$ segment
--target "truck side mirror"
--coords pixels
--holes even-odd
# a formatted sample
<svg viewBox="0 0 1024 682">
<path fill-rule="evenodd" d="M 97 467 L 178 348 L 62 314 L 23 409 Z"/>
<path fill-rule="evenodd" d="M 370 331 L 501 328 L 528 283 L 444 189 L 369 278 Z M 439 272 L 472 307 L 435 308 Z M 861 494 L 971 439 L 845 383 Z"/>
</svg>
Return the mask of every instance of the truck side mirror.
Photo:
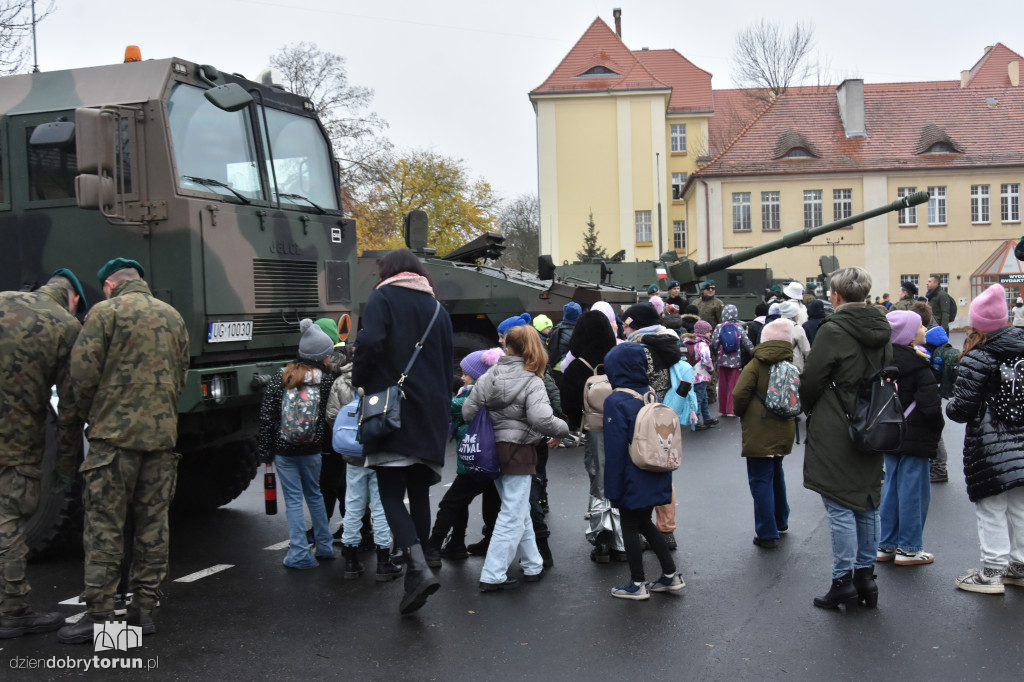
<svg viewBox="0 0 1024 682">
<path fill-rule="evenodd" d="M 204 91 L 205 98 L 215 106 L 220 109 L 227 112 L 236 112 L 245 108 L 254 101 L 253 98 L 246 90 L 236 83 L 229 83 Z"/>
<path fill-rule="evenodd" d="M 115 161 L 115 117 L 112 113 L 92 108 L 79 108 L 74 115 L 78 132 L 76 136 L 76 155 L 79 172 L 84 174 L 105 175 L 109 176 L 113 173 Z"/>
<path fill-rule="evenodd" d="M 75 177 L 75 192 L 79 208 L 88 209 L 97 209 L 108 211 L 113 208 L 115 200 L 115 190 L 113 178 L 92 174 L 81 174 Z"/>
<path fill-rule="evenodd" d="M 542 280 L 554 280 L 555 266 L 552 257 L 549 255 L 541 255 L 538 259 L 538 277 Z"/>
</svg>

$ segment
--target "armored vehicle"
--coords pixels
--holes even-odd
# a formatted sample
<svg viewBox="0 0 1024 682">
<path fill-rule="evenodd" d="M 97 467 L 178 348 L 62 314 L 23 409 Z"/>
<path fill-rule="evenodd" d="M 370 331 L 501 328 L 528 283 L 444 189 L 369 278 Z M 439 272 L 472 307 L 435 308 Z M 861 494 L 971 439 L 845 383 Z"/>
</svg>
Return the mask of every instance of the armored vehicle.
<svg viewBox="0 0 1024 682">
<path fill-rule="evenodd" d="M 342 218 L 337 170 L 328 139 L 310 101 L 266 82 L 256 82 L 178 57 L 1 78 L 0 83 L 0 230 L 5 247 L 0 253 L 0 288 L 28 290 L 43 283 L 56 268 L 69 267 L 80 277 L 90 303 L 103 299 L 95 273 L 110 257 L 127 257 L 142 263 L 154 295 L 178 309 L 190 333 L 190 367 L 179 407 L 178 451 L 182 456 L 176 502 L 211 508 L 228 502 L 245 489 L 256 473 L 255 438 L 263 378 L 295 356 L 300 318 L 341 317 L 353 310 L 351 280 L 356 238 L 353 221 Z M 33 548 L 47 544 L 75 491 L 64 500 L 45 499 L 29 533 Z"/>
<path fill-rule="evenodd" d="M 766 253 L 803 244 L 816 237 L 883 214 L 927 202 L 928 192 L 918 192 L 880 207 L 813 228 L 805 228 L 786 234 L 782 238 L 720 257 L 704 263 L 697 263 L 690 259 L 679 260 L 673 250 L 662 254 L 662 260 L 631 263 L 618 260 L 569 264 L 559 267 L 561 274 L 594 282 L 614 282 L 645 290 L 651 283 L 658 282 L 663 290 L 667 287 L 667 282 L 673 280 L 679 281 L 683 292 L 691 297 L 696 296 L 701 282 L 710 279 L 715 280 L 719 299 L 737 305 L 742 319 L 752 319 L 753 307 L 762 301 L 765 290 L 778 281 L 792 281 L 773 278 L 771 269 L 733 269 L 732 266 L 746 262 Z M 838 268 L 835 258 L 823 257 L 819 260 L 824 274 Z"/>
<path fill-rule="evenodd" d="M 428 217 L 425 212 L 416 209 L 405 218 L 406 245 L 420 257 L 434 283 L 436 295 L 452 318 L 455 352 L 457 359 L 472 351 L 494 346 L 497 342 L 497 325 L 507 318 L 527 312 L 534 316 L 545 314 L 556 323 L 561 320 L 563 305 L 575 300 L 585 310 L 599 300 L 607 301 L 617 308 L 637 302 L 637 292 L 631 289 L 576 280 L 555 278 L 550 258 L 542 258 L 538 272 L 526 272 L 486 264 L 501 257 L 505 239 L 498 233 L 485 233 L 444 257 L 437 257 L 433 249 L 427 248 Z M 362 306 L 379 281 L 378 264 L 389 250 L 367 250 L 356 260 L 357 299 Z"/>
</svg>

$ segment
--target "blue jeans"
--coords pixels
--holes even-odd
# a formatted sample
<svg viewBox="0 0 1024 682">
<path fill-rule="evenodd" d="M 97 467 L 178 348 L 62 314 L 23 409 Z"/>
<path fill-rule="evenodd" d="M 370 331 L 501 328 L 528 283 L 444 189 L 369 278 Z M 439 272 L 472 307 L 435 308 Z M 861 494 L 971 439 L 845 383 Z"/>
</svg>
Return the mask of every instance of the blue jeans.
<svg viewBox="0 0 1024 682">
<path fill-rule="evenodd" d="M 303 499 L 310 512 L 318 556 L 326 558 L 335 556 L 323 499 L 319 486 L 321 463 L 321 453 L 311 455 L 289 456 L 276 455 L 274 459 L 278 479 L 285 503 L 286 517 L 288 523 L 290 544 L 284 563 L 289 568 L 307 568 L 318 565 L 309 547 L 303 510 Z"/>
<path fill-rule="evenodd" d="M 343 522 L 344 531 L 342 537 L 343 544 L 349 546 L 360 545 L 363 515 L 368 503 L 371 512 L 375 545 L 379 547 L 390 547 L 392 543 L 390 531 L 380 497 L 376 473 L 373 469 L 351 464 L 347 464 L 346 469 L 345 515 Z"/>
<path fill-rule="evenodd" d="M 822 495 L 830 526 L 833 557 L 832 578 L 839 578 L 856 569 L 873 566 L 875 562 L 879 536 L 879 511 L 873 508 L 870 499 L 866 500 L 868 510 L 861 512 L 850 509 Z"/>
<path fill-rule="evenodd" d="M 879 549 L 893 550 L 897 548 L 915 552 L 923 549 L 923 531 L 930 503 L 930 460 L 926 458 L 885 454 L 884 458 L 885 466 L 885 477 L 880 505 L 881 537 Z"/>
<path fill-rule="evenodd" d="M 707 382 L 702 382 L 700 383 L 695 383 L 692 385 L 697 399 L 698 409 L 704 423 L 708 422 L 712 418 L 709 409 L 707 391 Z"/>
<path fill-rule="evenodd" d="M 503 475 L 494 482 L 501 499 L 501 508 L 490 541 L 481 575 L 480 581 L 487 583 L 503 583 L 507 577 L 507 571 L 516 554 L 518 548 L 521 553 L 521 564 L 525 574 L 534 575 L 541 573 L 543 566 L 543 560 L 536 545 L 534 530 L 530 515 L 530 506 L 529 501 L 532 482 L 532 475 Z"/>
<path fill-rule="evenodd" d="M 779 528 L 787 528 L 790 509 L 788 504 L 782 457 L 747 457 L 746 462 L 749 486 L 754 503 L 755 531 L 758 538 L 763 539 L 779 538 Z"/>
</svg>

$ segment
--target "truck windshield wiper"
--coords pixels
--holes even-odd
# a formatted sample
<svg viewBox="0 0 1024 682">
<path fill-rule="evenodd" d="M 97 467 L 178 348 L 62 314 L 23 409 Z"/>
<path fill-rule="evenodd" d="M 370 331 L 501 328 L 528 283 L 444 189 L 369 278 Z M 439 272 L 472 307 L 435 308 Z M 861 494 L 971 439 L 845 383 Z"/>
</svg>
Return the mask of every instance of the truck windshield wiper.
<svg viewBox="0 0 1024 682">
<path fill-rule="evenodd" d="M 184 180 L 190 181 L 210 187 L 221 187 L 227 189 L 245 204 L 251 204 L 250 200 L 227 184 L 218 180 L 209 178 L 204 178 L 193 176 L 182 176 Z"/>
<path fill-rule="evenodd" d="M 278 196 L 282 198 L 291 199 L 298 199 L 306 202 L 316 209 L 322 214 L 327 214 L 327 210 L 318 205 L 308 198 L 302 195 L 290 193 L 279 193 Z"/>
</svg>

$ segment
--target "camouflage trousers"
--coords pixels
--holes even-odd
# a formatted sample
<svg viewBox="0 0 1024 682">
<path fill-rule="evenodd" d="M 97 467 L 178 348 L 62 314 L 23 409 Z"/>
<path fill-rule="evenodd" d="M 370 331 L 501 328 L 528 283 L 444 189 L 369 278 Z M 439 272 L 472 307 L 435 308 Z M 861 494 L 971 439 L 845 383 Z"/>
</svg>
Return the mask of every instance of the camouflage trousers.
<svg viewBox="0 0 1024 682">
<path fill-rule="evenodd" d="M 31 589 L 25 574 L 28 550 L 25 533 L 29 518 L 36 512 L 40 497 L 40 469 L 30 465 L 0 466 L 0 591 L 0 612 L 15 611 L 26 605 L 26 598 Z"/>
<path fill-rule="evenodd" d="M 85 550 L 85 589 L 81 597 L 91 614 L 105 615 L 113 611 L 125 546 L 124 529 L 129 509 L 134 518 L 133 554 L 129 589 L 133 593 L 132 606 L 151 613 L 157 601 L 159 590 L 168 573 L 169 541 L 168 511 L 175 491 L 179 455 L 169 451 L 145 452 L 114 447 L 102 440 L 91 441 L 88 455 L 80 469 L 83 475 L 85 518 L 83 542 Z"/>
</svg>

